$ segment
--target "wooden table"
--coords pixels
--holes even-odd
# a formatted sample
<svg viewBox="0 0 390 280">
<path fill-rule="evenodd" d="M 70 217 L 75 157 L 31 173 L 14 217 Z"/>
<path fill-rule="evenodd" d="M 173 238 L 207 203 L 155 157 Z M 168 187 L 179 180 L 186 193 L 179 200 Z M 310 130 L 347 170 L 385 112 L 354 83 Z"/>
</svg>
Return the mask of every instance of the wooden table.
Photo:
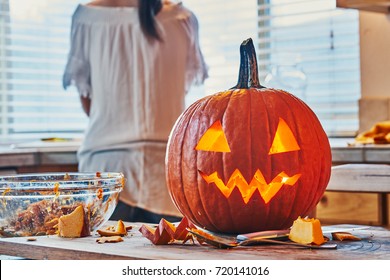
<svg viewBox="0 0 390 280">
<path fill-rule="evenodd" d="M 249 259 L 258 260 L 291 260 L 335 259 L 350 260 L 361 259 L 365 260 L 378 259 L 390 260 L 390 230 L 380 227 L 371 227 L 350 232 L 363 239 L 359 241 L 328 241 L 337 243 L 337 249 L 311 249 L 282 245 L 262 245 L 237 247 L 230 249 L 219 249 L 206 245 L 192 244 L 191 242 L 184 244 L 154 245 L 138 231 L 140 224 L 132 224 L 133 228 L 123 242 L 117 243 L 108 243 L 100 244 L 96 242 L 98 235 L 94 234 L 90 237 L 69 239 L 52 236 L 38 236 L 35 241 L 28 241 L 28 237 L 0 238 L 0 254 L 16 256 L 29 259 L 49 259 L 62 260 L 91 259 L 96 260 L 109 259 L 113 260 L 118 259 L 190 260 L 204 260 L 211 259 L 218 260 L 222 259 L 241 260 Z M 339 229 L 343 229 L 347 225 L 335 225 Z"/>
</svg>

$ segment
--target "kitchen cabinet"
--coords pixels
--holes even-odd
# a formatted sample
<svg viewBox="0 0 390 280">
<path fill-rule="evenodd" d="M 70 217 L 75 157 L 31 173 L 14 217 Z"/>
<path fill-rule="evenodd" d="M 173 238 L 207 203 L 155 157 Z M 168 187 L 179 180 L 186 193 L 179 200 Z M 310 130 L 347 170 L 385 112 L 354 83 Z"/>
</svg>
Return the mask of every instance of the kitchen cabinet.
<svg viewBox="0 0 390 280">
<path fill-rule="evenodd" d="M 390 195 L 388 194 L 383 197 L 379 194 L 373 193 L 338 192 L 331 192 L 327 191 L 322 198 L 317 206 L 316 213 L 316 217 L 324 224 L 340 224 L 347 223 L 367 225 L 378 225 L 389 226 L 388 218 L 390 213 L 390 208 L 388 207 L 390 199 Z M 387 201 L 383 201 L 384 198 Z"/>
<path fill-rule="evenodd" d="M 357 10 L 375 12 L 389 14 L 390 12 L 390 1 L 386 0 L 337 0 L 336 3 L 337 7 L 342 8 L 359 9 Z"/>
<path fill-rule="evenodd" d="M 390 210 L 389 206 L 390 194 L 390 165 L 387 164 L 360 163 L 356 164 L 345 164 L 333 166 L 330 180 L 325 193 L 317 206 L 316 216 L 324 223 L 349 223 L 390 226 L 389 215 Z"/>
</svg>

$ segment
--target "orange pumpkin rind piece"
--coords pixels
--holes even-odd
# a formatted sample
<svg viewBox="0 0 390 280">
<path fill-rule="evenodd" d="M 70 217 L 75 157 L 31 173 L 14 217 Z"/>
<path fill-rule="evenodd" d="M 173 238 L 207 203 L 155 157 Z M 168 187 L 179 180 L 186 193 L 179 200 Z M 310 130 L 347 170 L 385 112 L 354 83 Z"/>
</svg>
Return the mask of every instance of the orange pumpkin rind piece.
<svg viewBox="0 0 390 280">
<path fill-rule="evenodd" d="M 188 235 L 192 235 L 188 232 L 188 228 L 192 229 L 197 227 L 190 221 L 189 221 L 187 217 L 183 217 L 179 224 L 178 225 L 175 230 L 174 236 L 173 236 L 175 240 L 181 240 L 185 241 L 188 240 Z"/>
<path fill-rule="evenodd" d="M 125 225 L 122 220 L 118 220 L 117 225 L 114 227 L 109 227 L 105 229 L 99 230 L 97 230 L 97 233 L 101 236 L 123 236 L 127 235 L 127 231 L 128 231 Z"/>
<path fill-rule="evenodd" d="M 189 233 L 187 233 L 186 237 L 182 240 L 182 244 L 184 244 L 188 241 L 191 241 L 193 245 L 195 242 L 194 243 L 194 238 L 193 234 Z"/>
<path fill-rule="evenodd" d="M 335 240 L 340 241 L 347 240 L 356 241 L 360 241 L 361 239 L 348 232 L 332 232 L 332 239 Z"/>
<path fill-rule="evenodd" d="M 214 240 L 215 238 L 214 236 L 208 233 L 203 230 L 200 230 L 196 228 L 192 228 L 191 230 L 198 234 L 195 237 L 198 242 L 200 245 L 207 244 L 205 241 L 206 240 Z M 202 238 L 203 236 L 204 238 L 204 239 Z M 192 238 L 193 240 L 193 237 Z"/>
<path fill-rule="evenodd" d="M 389 120 L 387 121 L 379 122 L 375 124 L 367 131 L 361 133 L 355 137 L 355 141 L 356 143 L 367 144 L 385 144 L 390 143 L 390 122 Z"/>
<path fill-rule="evenodd" d="M 66 215 L 62 215 L 58 220 L 57 228 L 59 237 L 73 238 L 84 237 L 91 235 L 90 234 L 89 221 L 88 217 L 85 212 L 83 206 L 79 205 L 79 206 L 75 208 L 72 212 Z"/>
<path fill-rule="evenodd" d="M 161 219 L 159 225 L 155 228 L 153 228 L 145 224 L 141 226 L 139 230 L 143 236 L 150 240 L 154 245 L 165 245 L 171 243 L 174 239 L 173 240 L 174 231 L 170 223 L 165 220 L 166 219 Z"/>
<path fill-rule="evenodd" d="M 123 240 L 121 236 L 103 236 L 99 238 L 95 241 L 100 244 L 105 243 L 113 243 L 122 242 Z"/>
<path fill-rule="evenodd" d="M 161 219 L 159 224 L 155 229 L 147 225 L 142 225 L 139 230 L 143 236 L 150 240 L 154 245 L 165 245 L 173 242 L 176 240 L 180 240 L 184 243 L 189 240 L 193 240 L 192 235 L 188 232 L 188 228 L 195 228 L 195 225 L 190 222 L 186 217 L 184 217 L 180 222 L 177 227 L 173 224 L 164 219 Z"/>
<path fill-rule="evenodd" d="M 302 244 L 313 244 L 320 245 L 326 242 L 326 240 L 323 235 L 321 224 L 319 220 L 314 218 L 304 218 L 298 217 L 293 223 L 289 235 L 289 239 L 294 242 Z"/>
</svg>

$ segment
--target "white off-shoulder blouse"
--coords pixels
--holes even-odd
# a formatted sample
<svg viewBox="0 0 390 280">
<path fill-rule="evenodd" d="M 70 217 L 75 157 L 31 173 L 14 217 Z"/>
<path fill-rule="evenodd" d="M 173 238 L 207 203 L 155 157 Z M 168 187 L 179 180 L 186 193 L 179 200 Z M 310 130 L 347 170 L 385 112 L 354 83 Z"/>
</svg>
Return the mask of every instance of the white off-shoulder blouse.
<svg viewBox="0 0 390 280">
<path fill-rule="evenodd" d="M 63 78 L 64 89 L 71 85 L 76 86 L 81 96 L 91 97 L 90 115 L 83 142 L 78 152 L 79 166 L 80 171 L 122 171 L 128 178 L 128 188 L 121 197 L 128 204 L 143 207 L 156 212 L 174 214 L 175 210 L 163 211 L 157 201 L 150 201 L 151 196 L 160 197 L 165 190 L 165 178 L 156 171 L 154 175 L 149 172 L 145 158 L 154 165 L 153 155 L 158 146 L 162 152 L 165 147 L 172 126 L 184 108 L 184 98 L 191 85 L 203 83 L 207 76 L 207 68 L 199 46 L 198 33 L 198 21 L 194 14 L 180 4 L 166 4 L 156 17 L 159 31 L 163 39 L 162 43 L 158 42 L 150 43 L 142 33 L 138 17 L 137 1 L 133 1 L 133 7 L 110 7 L 78 5 L 72 17 L 71 38 L 71 46 Z M 131 160 L 124 155 L 122 162 L 117 162 L 115 167 L 122 170 L 101 170 L 114 168 L 108 162 L 111 157 L 110 151 L 130 151 L 136 160 Z M 140 190 L 150 188 L 150 184 L 162 185 L 152 195 L 149 190 Z M 145 181 L 144 177 L 153 175 L 155 183 L 148 182 L 149 186 L 145 188 Z M 144 155 L 146 146 L 152 146 L 151 155 Z M 100 163 L 95 159 L 98 153 Z M 146 176 L 137 174 L 147 172 Z M 162 153 L 158 157 L 161 162 Z M 139 155 L 133 155 L 137 150 Z"/>
</svg>

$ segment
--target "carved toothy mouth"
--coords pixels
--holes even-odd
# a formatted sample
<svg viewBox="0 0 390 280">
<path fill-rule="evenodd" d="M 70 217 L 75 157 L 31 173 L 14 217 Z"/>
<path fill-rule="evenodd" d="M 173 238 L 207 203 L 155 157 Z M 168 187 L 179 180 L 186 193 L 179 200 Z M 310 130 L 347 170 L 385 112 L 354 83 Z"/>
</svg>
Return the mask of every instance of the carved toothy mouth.
<svg viewBox="0 0 390 280">
<path fill-rule="evenodd" d="M 297 182 L 301 175 L 302 174 L 296 174 L 290 177 L 284 172 L 279 173 L 270 183 L 266 182 L 262 173 L 259 168 L 255 173 L 250 183 L 249 184 L 238 169 L 236 169 L 231 176 L 226 184 L 220 179 L 217 172 L 208 175 L 199 170 L 199 173 L 208 184 L 214 183 L 216 186 L 226 198 L 228 198 L 236 186 L 240 192 L 245 203 L 247 204 L 257 189 L 261 196 L 264 200 L 266 204 L 277 194 L 283 185 L 287 185 L 292 186 Z"/>
</svg>

